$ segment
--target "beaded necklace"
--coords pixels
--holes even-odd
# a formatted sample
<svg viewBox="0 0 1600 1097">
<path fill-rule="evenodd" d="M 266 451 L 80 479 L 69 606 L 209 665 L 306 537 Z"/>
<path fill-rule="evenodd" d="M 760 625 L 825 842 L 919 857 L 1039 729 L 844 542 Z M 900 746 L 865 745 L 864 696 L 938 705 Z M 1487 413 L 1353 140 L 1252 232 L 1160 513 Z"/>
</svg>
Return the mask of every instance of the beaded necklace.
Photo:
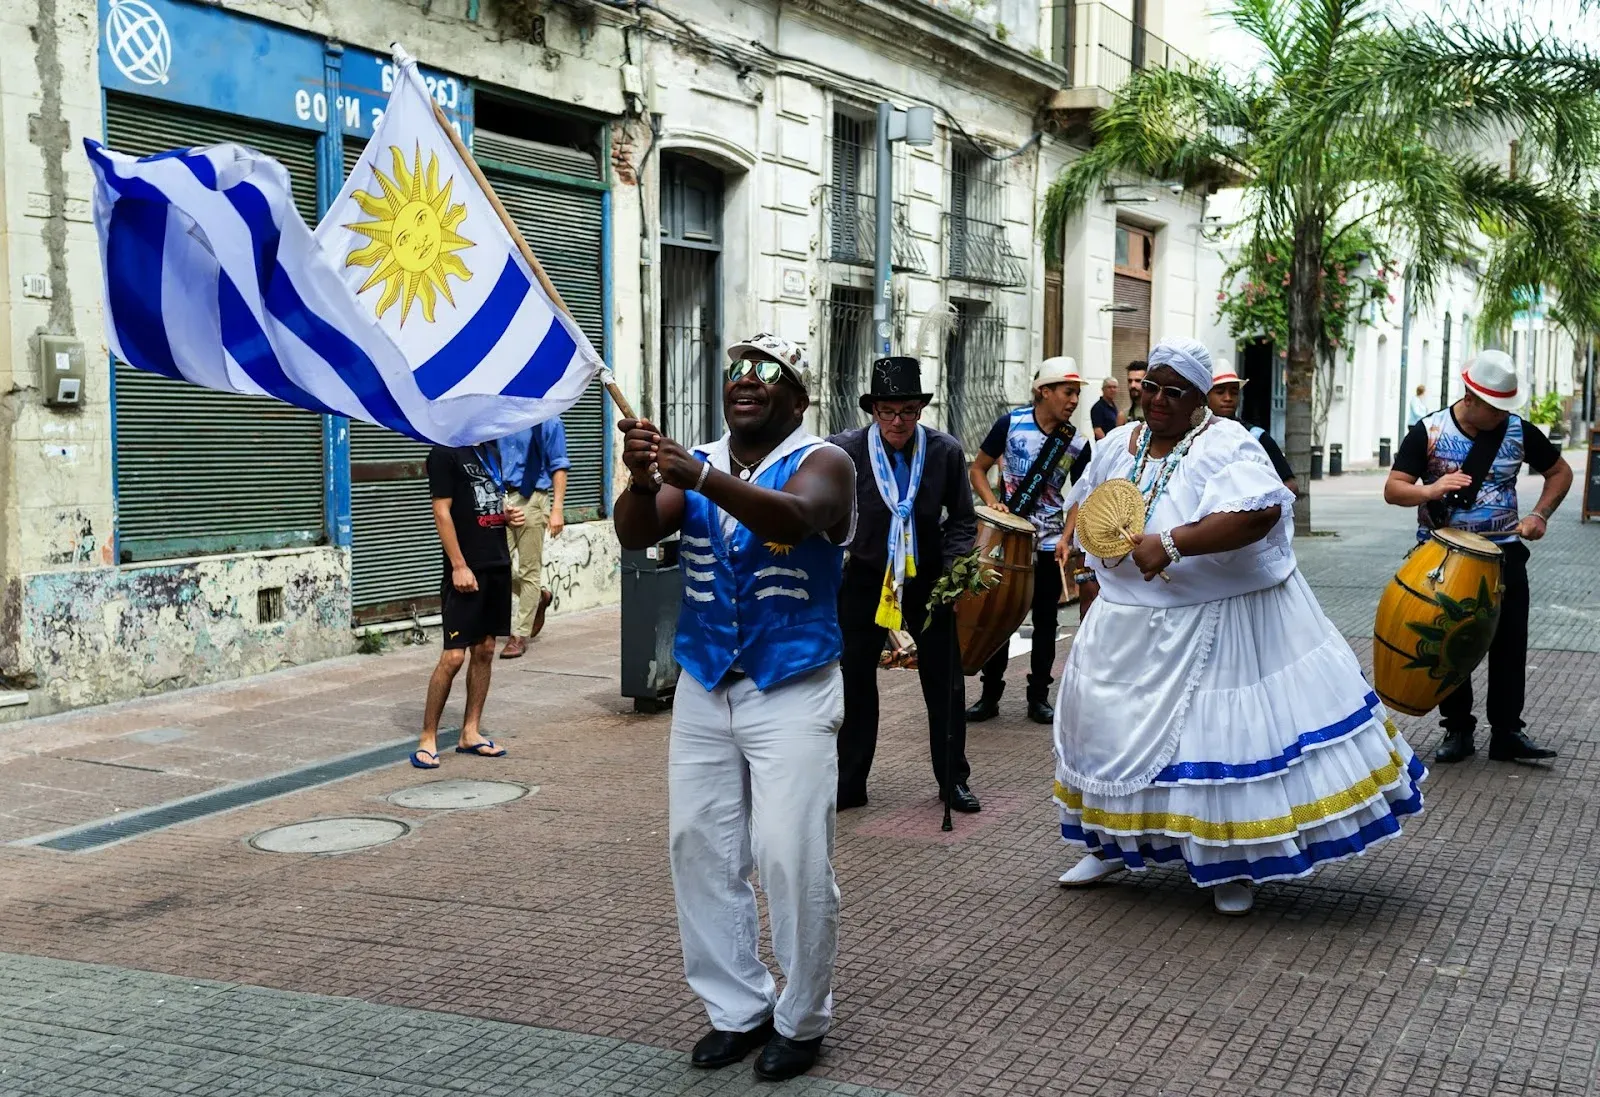
<svg viewBox="0 0 1600 1097">
<path fill-rule="evenodd" d="M 1197 438 L 1209 425 L 1213 417 L 1208 408 L 1202 421 L 1188 432 L 1165 458 L 1159 458 L 1160 468 L 1152 477 L 1152 483 L 1147 487 L 1140 483 L 1149 459 L 1149 450 L 1152 434 L 1147 424 L 1142 427 L 1141 436 L 1134 467 L 1128 477 L 1140 490 L 1146 499 L 1145 521 L 1150 521 L 1159 499 L 1166 489 L 1172 475 Z"/>
</svg>

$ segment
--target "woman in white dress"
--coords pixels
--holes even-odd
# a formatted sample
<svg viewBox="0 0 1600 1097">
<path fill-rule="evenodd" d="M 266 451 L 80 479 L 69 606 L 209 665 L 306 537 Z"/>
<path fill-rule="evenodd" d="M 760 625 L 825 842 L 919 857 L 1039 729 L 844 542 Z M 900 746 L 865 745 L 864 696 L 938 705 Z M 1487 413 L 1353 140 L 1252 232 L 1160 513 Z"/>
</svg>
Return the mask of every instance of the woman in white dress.
<svg viewBox="0 0 1600 1097">
<path fill-rule="evenodd" d="M 1086 847 L 1089 855 L 1059 880 L 1066 887 L 1090 886 L 1121 870 L 1180 860 L 1222 913 L 1243 914 L 1253 906 L 1252 884 L 1307 875 L 1320 863 L 1351 857 L 1400 832 L 1399 817 L 1421 811 L 1425 768 L 1391 723 L 1347 644 L 1327 618 L 1300 573 L 1291 547 L 1293 495 L 1282 485 L 1262 447 L 1237 423 L 1212 416 L 1206 404 L 1213 363 L 1201 343 L 1165 341 L 1150 352 L 1142 402 L 1147 422 L 1120 427 L 1095 446 L 1089 468 L 1067 500 L 1073 506 L 1113 477 L 1133 480 L 1146 499 L 1146 526 L 1129 557 L 1115 562 L 1088 556 L 1083 595 L 1085 616 L 1063 674 L 1055 716 L 1056 790 L 1063 839 Z"/>
</svg>

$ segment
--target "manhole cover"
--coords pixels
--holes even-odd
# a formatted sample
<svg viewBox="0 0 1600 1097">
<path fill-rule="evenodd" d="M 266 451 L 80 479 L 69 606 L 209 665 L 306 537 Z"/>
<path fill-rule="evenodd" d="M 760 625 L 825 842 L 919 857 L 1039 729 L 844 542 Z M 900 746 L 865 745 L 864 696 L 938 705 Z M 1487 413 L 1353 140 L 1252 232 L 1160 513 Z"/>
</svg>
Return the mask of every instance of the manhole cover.
<svg viewBox="0 0 1600 1097">
<path fill-rule="evenodd" d="M 347 817 L 316 820 L 277 827 L 260 833 L 250 840 L 250 845 L 261 851 L 286 853 L 335 854 L 381 845 L 405 835 L 411 829 L 404 823 L 392 819 L 362 817 Z"/>
<path fill-rule="evenodd" d="M 488 807 L 515 801 L 536 790 L 511 782 L 449 779 L 426 783 L 399 790 L 386 797 L 387 801 L 399 807 L 427 810 L 439 810 Z"/>
</svg>

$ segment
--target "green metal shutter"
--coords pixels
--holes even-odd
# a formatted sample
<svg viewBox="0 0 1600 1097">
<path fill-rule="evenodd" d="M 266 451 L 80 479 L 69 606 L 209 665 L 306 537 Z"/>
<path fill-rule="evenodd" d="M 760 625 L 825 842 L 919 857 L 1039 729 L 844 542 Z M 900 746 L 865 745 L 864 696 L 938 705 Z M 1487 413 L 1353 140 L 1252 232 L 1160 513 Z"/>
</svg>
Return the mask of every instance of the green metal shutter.
<svg viewBox="0 0 1600 1097">
<path fill-rule="evenodd" d="M 270 399 L 217 392 L 133 369 L 118 361 L 115 366 L 115 453 L 121 562 L 276 548 L 317 543 L 324 538 L 322 417 Z M 107 93 L 106 141 L 116 151 L 142 156 L 179 147 L 232 141 L 252 147 L 280 161 L 290 174 L 297 205 L 310 224 L 315 222 L 316 133 L 271 126 L 246 119 Z"/>
<path fill-rule="evenodd" d="M 350 421 L 352 549 L 352 602 L 355 619 L 363 624 L 434 612 L 438 607 L 441 573 L 441 551 L 432 515 L 430 496 L 426 481 L 425 462 L 429 446 L 376 425 L 355 420 Z M 343 152 L 346 177 L 366 144 L 364 140 L 346 139 Z"/>
<path fill-rule="evenodd" d="M 473 154 L 483 162 L 486 177 L 577 321 L 599 353 L 604 354 L 602 258 L 602 193 L 496 168 L 495 161 L 543 172 L 554 172 L 599 181 L 600 166 L 590 153 L 492 133 L 481 128 L 474 131 Z M 610 486 L 609 470 L 604 467 L 605 414 L 603 389 L 596 383 L 563 417 L 572 467 L 569 473 L 564 516 L 571 523 L 601 518 Z"/>
</svg>

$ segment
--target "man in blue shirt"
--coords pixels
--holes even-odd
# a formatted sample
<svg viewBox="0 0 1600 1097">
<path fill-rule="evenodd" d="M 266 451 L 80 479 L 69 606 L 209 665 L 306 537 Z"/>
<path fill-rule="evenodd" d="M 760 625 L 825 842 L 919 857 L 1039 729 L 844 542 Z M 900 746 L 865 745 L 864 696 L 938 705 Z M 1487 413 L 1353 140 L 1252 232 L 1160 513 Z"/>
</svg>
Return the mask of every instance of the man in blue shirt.
<svg viewBox="0 0 1600 1097">
<path fill-rule="evenodd" d="M 504 660 L 524 655 L 528 642 L 540 633 L 553 594 L 541 584 L 545 534 L 558 537 L 564 526 L 563 506 L 570 463 L 563 424 L 557 417 L 499 440 L 506 506 L 521 508 L 527 519 L 521 526 L 507 528 L 508 544 L 516 559 L 512 577 L 512 595 L 516 606 L 511 634 L 500 654 Z"/>
</svg>

